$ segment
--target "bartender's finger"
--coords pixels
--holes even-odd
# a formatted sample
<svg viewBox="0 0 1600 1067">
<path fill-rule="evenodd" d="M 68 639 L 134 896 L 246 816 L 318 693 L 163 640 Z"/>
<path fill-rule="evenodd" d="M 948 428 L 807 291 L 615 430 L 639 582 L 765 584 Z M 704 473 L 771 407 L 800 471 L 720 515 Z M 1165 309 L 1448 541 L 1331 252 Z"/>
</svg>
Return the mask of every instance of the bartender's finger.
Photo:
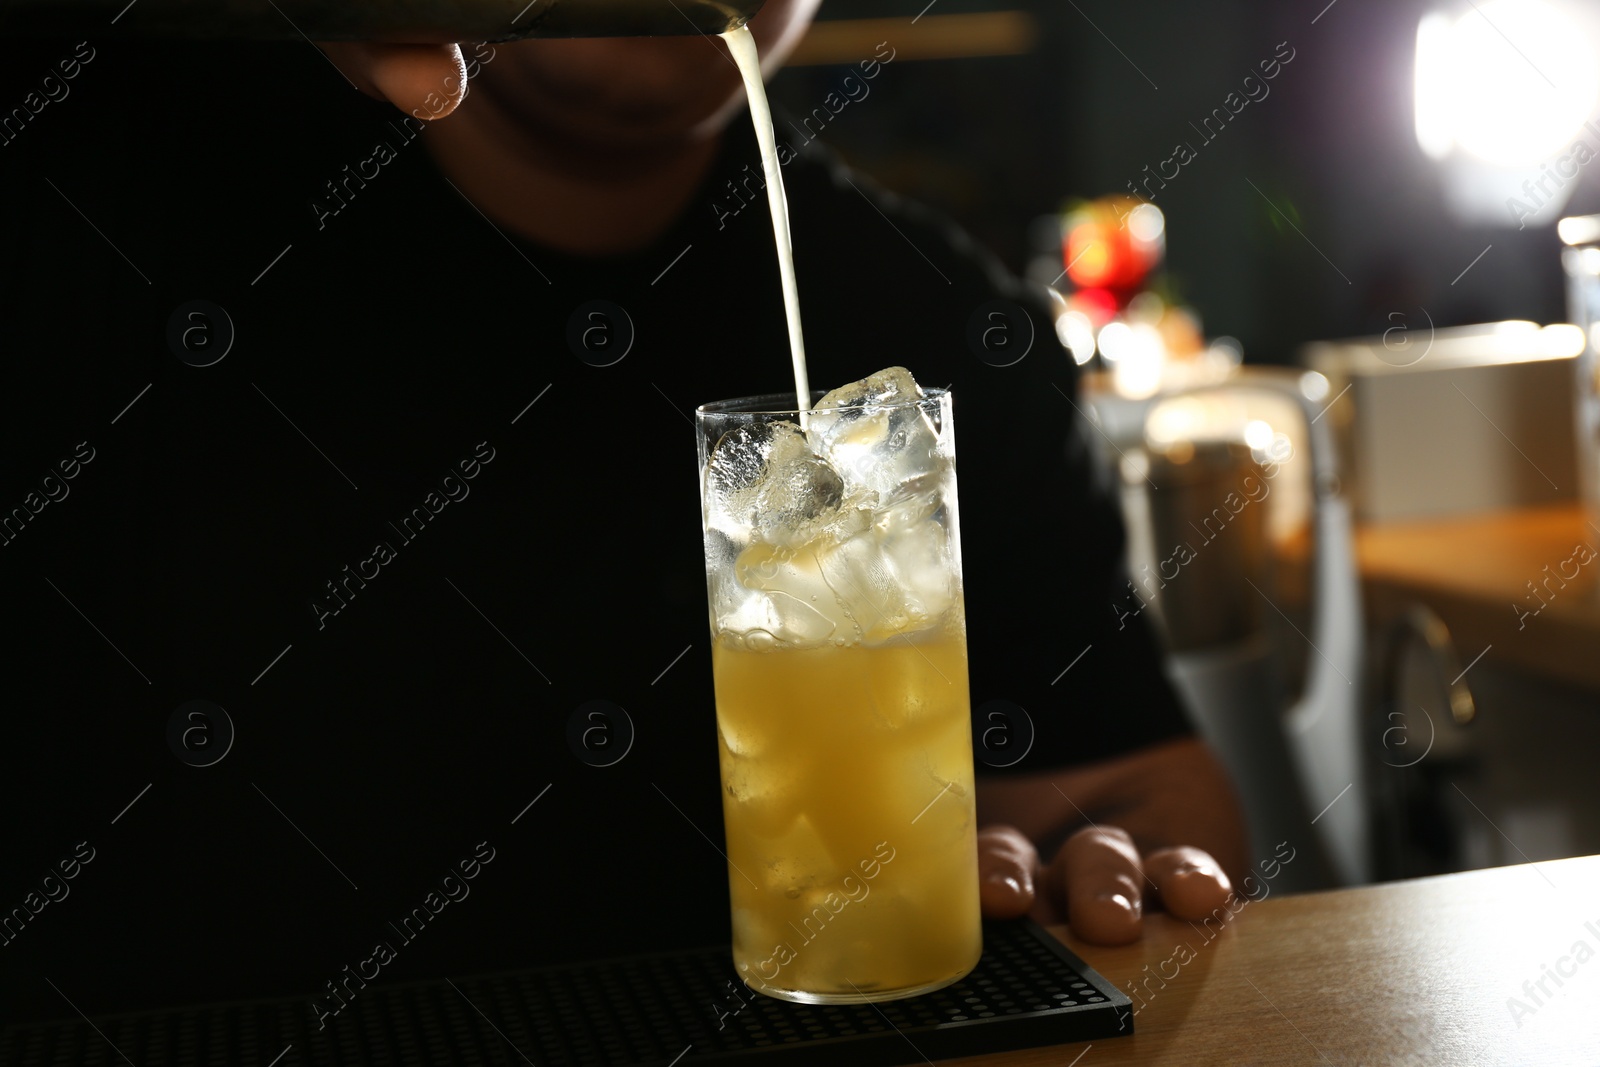
<svg viewBox="0 0 1600 1067">
<path fill-rule="evenodd" d="M 1035 901 L 1035 872 L 1040 864 L 1035 846 L 1020 831 L 1008 826 L 992 826 L 979 831 L 977 836 L 981 910 L 985 917 L 1004 919 L 1015 918 L 1027 913 Z"/>
<path fill-rule="evenodd" d="M 1067 920 L 1074 933 L 1085 941 L 1109 945 L 1130 943 L 1140 937 L 1145 880 L 1138 852 L 1129 834 L 1113 827 L 1090 827 L 1073 834 L 1064 844 L 1045 876 L 1053 878 L 1065 901 Z"/>
<path fill-rule="evenodd" d="M 376 98 L 388 101 L 408 115 L 429 120 L 447 116 L 461 103 L 467 92 L 466 66 L 459 46 L 454 44 L 381 44 L 361 42 L 322 42 L 319 46 L 334 64 L 362 91 Z"/>
<path fill-rule="evenodd" d="M 1176 918 L 1186 920 L 1198 919 L 1209 915 L 1226 904 L 1233 891 L 1230 880 L 1216 860 L 1203 850 L 1187 846 L 1155 850 L 1144 858 L 1144 870 L 1155 886 L 1163 908 Z"/>
</svg>

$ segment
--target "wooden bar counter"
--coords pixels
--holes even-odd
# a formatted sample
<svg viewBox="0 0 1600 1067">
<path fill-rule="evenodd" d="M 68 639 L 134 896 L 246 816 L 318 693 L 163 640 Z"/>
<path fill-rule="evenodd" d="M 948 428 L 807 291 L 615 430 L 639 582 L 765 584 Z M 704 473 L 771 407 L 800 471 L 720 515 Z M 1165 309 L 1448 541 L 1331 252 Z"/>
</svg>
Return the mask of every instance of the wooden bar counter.
<svg viewBox="0 0 1600 1067">
<path fill-rule="evenodd" d="M 1105 1065 L 1314 1064 L 1349 1065 L 1600 1065 L 1600 856 L 1499 868 L 1327 893 L 1267 897 L 1247 904 L 1209 942 L 1200 928 L 1159 915 L 1148 917 L 1145 937 L 1133 945 L 1111 948 L 1082 944 L 1060 926 L 1051 931 L 1131 997 L 1137 1010 L 1134 1034 L 1087 1043 L 948 1061 L 1009 1067 L 1101 1067 Z"/>
<path fill-rule="evenodd" d="M 1484 660 L 1600 691 L 1600 531 L 1589 524 L 1576 503 L 1484 515 L 1361 527 L 1357 534 L 1357 549 L 1367 617 L 1379 624 L 1400 614 L 1411 604 L 1421 602 L 1436 611 L 1450 629 L 1464 666 L 1487 648 Z"/>
</svg>

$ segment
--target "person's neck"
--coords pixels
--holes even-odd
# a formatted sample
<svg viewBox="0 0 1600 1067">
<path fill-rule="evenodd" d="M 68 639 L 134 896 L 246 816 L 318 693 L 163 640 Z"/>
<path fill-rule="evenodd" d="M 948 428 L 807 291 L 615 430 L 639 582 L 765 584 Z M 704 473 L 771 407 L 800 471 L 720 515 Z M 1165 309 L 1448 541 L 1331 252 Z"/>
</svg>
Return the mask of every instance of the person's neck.
<svg viewBox="0 0 1600 1067">
<path fill-rule="evenodd" d="M 481 212 L 507 231 L 551 249 L 588 258 L 619 256 L 643 249 L 666 232 L 681 215 L 716 159 L 722 133 L 653 150 L 619 152 L 600 159 L 589 149 L 534 143 L 494 106 L 462 107 L 456 114 L 429 126 L 425 140 L 432 158 L 441 171 Z"/>
</svg>

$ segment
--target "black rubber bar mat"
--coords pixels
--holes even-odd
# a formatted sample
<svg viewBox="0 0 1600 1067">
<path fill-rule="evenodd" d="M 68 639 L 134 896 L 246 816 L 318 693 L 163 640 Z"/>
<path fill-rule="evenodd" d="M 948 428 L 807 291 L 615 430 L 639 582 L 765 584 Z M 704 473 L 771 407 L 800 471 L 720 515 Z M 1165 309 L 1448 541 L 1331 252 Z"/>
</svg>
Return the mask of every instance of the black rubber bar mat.
<svg viewBox="0 0 1600 1067">
<path fill-rule="evenodd" d="M 0 1063 L 12 1067 L 303 1067 L 612 1067 L 693 1067 L 698 1064 L 781 1064 L 785 1067 L 879 1067 L 1105 1038 L 1132 1032 L 1131 1001 L 1035 923 L 1021 921 L 984 924 L 984 955 L 975 971 L 953 986 L 920 997 L 878 1004 L 802 1006 L 755 994 L 736 980 L 727 947 L 630 957 L 595 963 L 362 988 L 320 1029 L 309 998 L 242 1002 L 11 1027 L 0 1040 Z"/>
</svg>

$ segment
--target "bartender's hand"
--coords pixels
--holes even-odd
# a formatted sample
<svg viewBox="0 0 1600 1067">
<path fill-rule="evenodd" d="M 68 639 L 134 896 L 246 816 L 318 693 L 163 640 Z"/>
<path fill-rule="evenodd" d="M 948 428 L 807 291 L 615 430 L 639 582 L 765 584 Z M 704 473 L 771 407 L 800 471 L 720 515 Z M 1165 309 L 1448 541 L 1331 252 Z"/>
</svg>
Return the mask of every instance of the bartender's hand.
<svg viewBox="0 0 1600 1067">
<path fill-rule="evenodd" d="M 1004 919 L 1029 914 L 1039 922 L 1068 922 L 1077 937 L 1099 944 L 1123 944 L 1139 938 L 1144 911 L 1159 907 L 1182 920 L 1202 919 L 1227 902 L 1235 884 L 1227 871 L 1245 872 L 1245 829 L 1241 812 L 1229 777 L 1203 742 L 1186 738 L 1082 768 L 978 782 L 980 899 L 986 916 Z M 1060 842 L 1049 863 L 1042 863 L 1035 842 L 1048 846 Z"/>
<path fill-rule="evenodd" d="M 978 833 L 980 894 L 984 916 L 1008 919 L 1028 914 L 1041 923 L 1067 922 L 1077 936 L 1088 942 L 1111 945 L 1131 942 L 1140 936 L 1143 911 L 1158 905 L 1178 919 L 1198 920 L 1225 906 L 1233 886 L 1218 862 L 1200 848 L 1166 847 L 1141 856 L 1129 833 L 1115 827 L 1086 827 L 1070 836 L 1050 863 L 1042 866 L 1035 846 L 1019 830 L 1008 826 L 991 826 Z"/>
<path fill-rule="evenodd" d="M 404 113 L 426 121 L 449 115 L 464 99 L 467 89 L 466 64 L 458 45 L 402 45 L 353 42 L 323 42 L 318 46 L 358 89 L 378 99 L 390 102 Z"/>
</svg>

